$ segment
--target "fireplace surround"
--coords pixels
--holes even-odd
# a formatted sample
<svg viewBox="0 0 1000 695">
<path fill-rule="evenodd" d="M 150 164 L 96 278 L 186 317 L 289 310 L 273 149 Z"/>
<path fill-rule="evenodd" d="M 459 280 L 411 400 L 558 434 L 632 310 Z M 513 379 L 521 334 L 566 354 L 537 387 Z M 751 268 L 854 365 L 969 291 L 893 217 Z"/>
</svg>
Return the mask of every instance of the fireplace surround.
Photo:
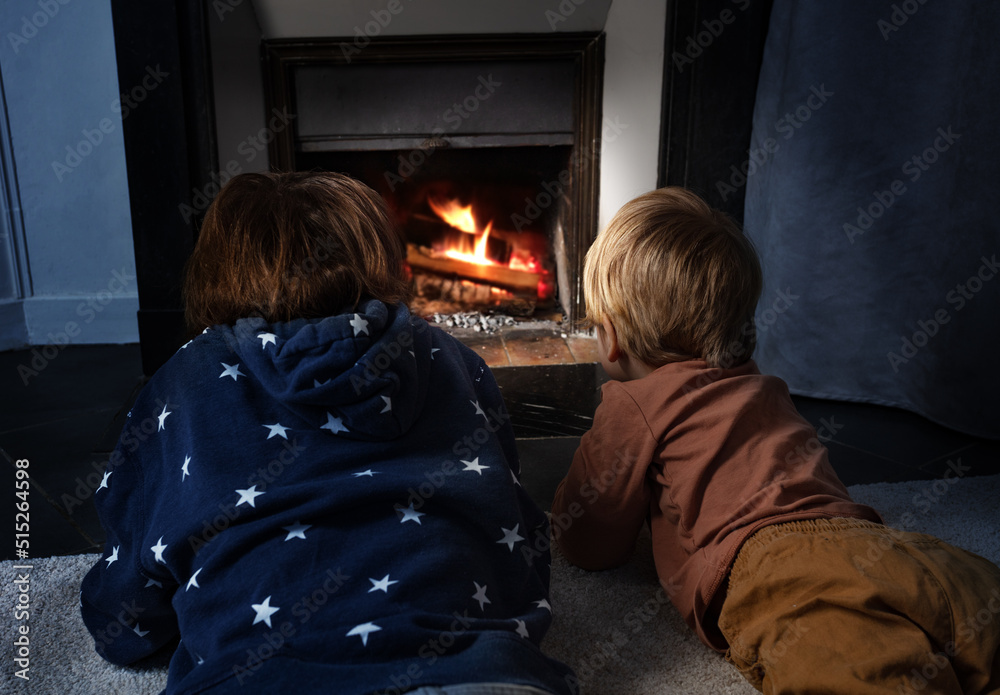
<svg viewBox="0 0 1000 695">
<path fill-rule="evenodd" d="M 455 264 L 433 272 L 463 277 L 465 284 L 489 282 L 503 295 L 534 293 L 538 308 L 552 308 L 572 322 L 583 315 L 581 279 L 583 259 L 597 232 L 604 34 L 589 34 L 404 37 L 373 39 L 360 50 L 352 39 L 269 40 L 262 43 L 266 108 L 291 115 L 292 127 L 275 132 L 268 149 L 272 170 L 333 170 L 353 175 L 371 186 L 385 197 L 410 248 L 411 261 L 419 262 L 416 249 L 431 250 L 443 243 L 433 235 L 449 227 L 433 215 L 432 204 L 446 199 L 473 208 L 477 237 L 488 224 L 493 230 L 488 245 L 494 252 L 487 262 L 496 272 L 470 272 Z M 516 269 L 510 257 L 537 258 L 537 293 Z"/>
<path fill-rule="evenodd" d="M 352 66 L 372 61 L 373 51 L 394 35 L 407 46 L 397 49 L 399 59 L 437 59 L 463 42 L 461 38 L 430 40 L 422 49 L 408 37 L 436 34 L 464 36 L 470 52 L 491 43 L 491 31 L 527 44 L 536 42 L 572 60 L 577 67 L 573 101 L 589 105 L 573 114 L 580 125 L 571 152 L 583 161 L 600 152 L 600 202 L 595 167 L 590 178 L 574 176 L 574 199 L 589 201 L 572 233 L 578 235 L 607 222 L 618 207 L 638 193 L 667 184 L 688 185 L 740 220 L 743 190 L 723 201 L 715 193 L 714 182 L 745 157 L 770 0 L 752 0 L 695 64 L 678 71 L 671 57 L 719 14 L 711 4 L 671 2 L 653 7 L 641 0 L 589 1 L 553 25 L 546 11 L 558 2 L 436 0 L 414 4 L 358 54 L 351 52 Z M 119 85 L 135 84 L 152 64 L 172 75 L 123 121 L 139 300 L 138 325 L 144 373 L 150 375 L 185 342 L 180 288 L 184 263 L 196 238 L 202 209 L 194 198 L 216 188 L 221 172 L 269 170 L 275 143 L 247 152 L 247 142 L 267 139 L 271 110 L 265 107 L 265 81 L 261 43 L 278 52 L 282 40 L 303 47 L 325 43 L 323 60 L 336 59 L 336 41 L 308 37 L 350 36 L 351 47 L 376 4 L 309 2 L 288 4 L 280 0 L 228 3 L 225 14 L 217 14 L 218 3 L 165 1 L 154 6 L 111 0 Z M 559 295 L 577 317 L 581 308 L 578 286 Z M 594 72 L 604 59 L 605 46 L 608 58 L 599 80 L 579 80 L 580 71 Z M 589 107 L 602 99 L 605 137 L 598 141 L 600 117 Z M 264 67 L 272 73 L 277 64 L 264 53 Z M 585 241 L 574 253 L 580 264 Z M 593 207 L 599 205 L 600 221 L 595 224 Z M 197 209 L 194 216 L 179 213 L 189 207 Z M 298 61 L 307 65 L 312 58 L 304 54 Z M 598 45 L 586 48 L 603 31 Z M 624 134 L 611 128 L 620 122 Z"/>
</svg>

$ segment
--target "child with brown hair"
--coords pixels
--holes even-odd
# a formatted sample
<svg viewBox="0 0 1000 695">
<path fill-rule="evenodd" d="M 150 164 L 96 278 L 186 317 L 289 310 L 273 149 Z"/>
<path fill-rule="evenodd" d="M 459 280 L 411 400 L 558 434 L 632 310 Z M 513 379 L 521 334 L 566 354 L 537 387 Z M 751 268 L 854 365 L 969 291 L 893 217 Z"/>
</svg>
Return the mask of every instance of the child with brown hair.
<svg viewBox="0 0 1000 695">
<path fill-rule="evenodd" d="M 407 312 L 402 246 L 377 193 L 344 175 L 318 173 L 244 174 L 232 179 L 211 205 L 189 264 L 185 288 L 186 316 L 194 336 L 153 376 L 130 411 L 130 423 L 150 421 L 140 438 L 123 435 L 94 499 L 107 533 L 106 551 L 82 583 L 82 616 L 105 659 L 130 664 L 165 647 L 172 648 L 167 693 L 275 692 L 292 687 L 298 692 L 498 694 L 567 693 L 568 668 L 544 656 L 538 646 L 550 623 L 548 558 L 526 562 L 518 548 L 535 533 L 548 533 L 546 518 L 521 488 L 513 435 L 498 387 L 481 358 L 446 334 Z"/>
<path fill-rule="evenodd" d="M 671 187 L 647 193 L 624 205 L 591 248 L 586 259 L 584 286 L 588 321 L 596 327 L 601 363 L 613 380 L 603 387 L 603 399 L 555 496 L 553 515 L 571 521 L 556 537 L 567 560 L 590 571 L 614 567 L 630 558 L 638 531 L 648 522 L 657 574 L 663 589 L 704 643 L 725 653 L 755 687 L 766 693 L 1000 693 L 1000 620 L 994 619 L 973 632 L 962 628 L 993 603 L 1000 607 L 1000 569 L 984 559 L 929 536 L 888 529 L 873 509 L 853 502 L 833 470 L 813 428 L 796 411 L 782 380 L 760 374 L 751 358 L 755 343 L 754 311 L 761 291 L 761 271 L 755 250 L 732 221 L 687 190 Z M 872 547 L 882 556 L 872 562 Z"/>
</svg>

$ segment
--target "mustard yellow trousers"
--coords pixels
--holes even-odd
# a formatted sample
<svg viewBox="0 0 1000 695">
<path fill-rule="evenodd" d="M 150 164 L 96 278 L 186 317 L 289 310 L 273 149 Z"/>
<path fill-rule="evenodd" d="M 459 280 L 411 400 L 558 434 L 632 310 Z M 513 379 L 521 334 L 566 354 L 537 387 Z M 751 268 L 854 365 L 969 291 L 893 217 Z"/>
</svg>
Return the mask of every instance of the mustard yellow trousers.
<svg viewBox="0 0 1000 695">
<path fill-rule="evenodd" d="M 920 695 L 1000 695 L 1000 569 L 985 559 L 927 535 L 900 531 L 863 520 L 838 518 L 785 523 L 763 528 L 747 539 L 734 564 L 718 623 L 730 646 L 727 657 L 756 688 L 767 694 Z"/>
</svg>

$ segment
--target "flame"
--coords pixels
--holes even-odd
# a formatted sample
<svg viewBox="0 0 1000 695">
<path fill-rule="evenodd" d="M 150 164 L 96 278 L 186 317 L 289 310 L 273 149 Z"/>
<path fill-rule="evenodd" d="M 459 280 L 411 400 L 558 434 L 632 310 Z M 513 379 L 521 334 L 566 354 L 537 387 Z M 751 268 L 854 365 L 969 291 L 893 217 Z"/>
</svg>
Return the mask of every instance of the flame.
<svg viewBox="0 0 1000 695">
<path fill-rule="evenodd" d="M 512 254 L 509 262 L 508 267 L 515 270 L 539 274 L 543 271 L 541 265 L 535 257 L 530 255 L 524 256 L 516 254 Z"/>
<path fill-rule="evenodd" d="M 472 205 L 463 206 L 456 200 L 441 202 L 429 199 L 428 203 L 432 210 L 444 221 L 451 226 L 463 232 L 475 235 L 474 249 L 473 253 L 462 252 L 457 249 L 449 249 L 445 251 L 445 256 L 466 262 L 481 265 L 495 265 L 497 264 L 486 256 L 489 235 L 492 228 L 492 221 L 488 223 L 482 231 L 478 230 L 474 219 Z"/>
<path fill-rule="evenodd" d="M 475 234 L 477 230 L 472 212 L 472 205 L 465 206 L 461 206 L 457 200 L 450 200 L 443 202 L 438 202 L 432 199 L 428 199 L 428 203 L 431 208 L 440 218 L 451 226 L 464 232 Z"/>
<path fill-rule="evenodd" d="M 487 256 L 487 251 L 489 235 L 492 230 L 492 220 L 481 231 L 476 224 L 472 205 L 463 206 L 458 200 L 437 201 L 433 199 L 428 199 L 429 206 L 440 218 L 452 227 L 466 233 L 475 235 L 474 248 L 472 254 L 455 248 L 450 248 L 444 251 L 445 257 L 480 265 L 501 265 Z M 527 253 L 512 253 L 507 267 L 514 270 L 542 274 L 546 271 L 536 257 Z"/>
</svg>

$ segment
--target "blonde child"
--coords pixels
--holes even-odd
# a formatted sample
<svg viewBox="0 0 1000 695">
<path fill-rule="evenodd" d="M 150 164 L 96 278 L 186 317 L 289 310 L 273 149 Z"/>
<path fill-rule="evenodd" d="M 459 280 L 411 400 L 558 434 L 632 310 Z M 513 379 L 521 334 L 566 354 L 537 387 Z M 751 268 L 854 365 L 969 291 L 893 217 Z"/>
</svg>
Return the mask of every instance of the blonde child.
<svg viewBox="0 0 1000 695">
<path fill-rule="evenodd" d="M 649 524 L 658 578 L 677 608 L 704 643 L 724 653 L 754 686 L 766 693 L 839 693 L 857 695 L 892 693 L 1000 693 L 1000 617 L 983 625 L 974 617 L 993 603 L 1000 607 L 1000 570 L 986 560 L 929 536 L 888 529 L 873 509 L 853 502 L 832 468 L 813 428 L 797 413 L 782 380 L 760 374 L 751 357 L 755 345 L 754 310 L 761 291 L 761 272 L 755 250 L 732 221 L 683 188 L 665 188 L 640 196 L 621 209 L 587 254 L 584 287 L 588 321 L 596 327 L 601 361 L 612 380 L 603 387 L 602 402 L 555 497 L 552 514 L 572 521 L 556 538 L 569 562 L 594 571 L 626 562 L 642 525 Z"/>
</svg>

